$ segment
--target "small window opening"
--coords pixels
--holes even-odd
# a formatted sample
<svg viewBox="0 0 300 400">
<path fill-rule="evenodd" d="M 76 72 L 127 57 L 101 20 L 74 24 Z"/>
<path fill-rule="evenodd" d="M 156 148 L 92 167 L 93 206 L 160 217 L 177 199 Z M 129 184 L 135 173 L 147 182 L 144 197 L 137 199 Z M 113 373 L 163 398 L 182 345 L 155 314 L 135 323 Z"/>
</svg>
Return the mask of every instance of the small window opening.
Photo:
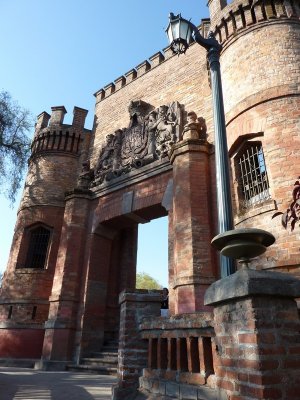
<svg viewBox="0 0 300 400">
<path fill-rule="evenodd" d="M 12 317 L 13 306 L 9 306 L 8 314 L 7 319 L 11 319 Z"/>
<path fill-rule="evenodd" d="M 29 246 L 25 265 L 25 268 L 44 268 L 45 266 L 46 259 L 49 241 L 50 235 L 50 231 L 43 227 L 38 227 L 30 232 Z"/>
<path fill-rule="evenodd" d="M 262 202 L 270 198 L 269 188 L 269 184 L 263 149 L 260 142 L 248 142 L 239 152 L 235 158 L 235 165 L 237 173 L 238 188 L 243 207 L 248 207 L 257 203 Z"/>
<path fill-rule="evenodd" d="M 31 319 L 34 320 L 36 316 L 37 308 L 37 306 L 33 306 L 32 314 Z"/>
</svg>

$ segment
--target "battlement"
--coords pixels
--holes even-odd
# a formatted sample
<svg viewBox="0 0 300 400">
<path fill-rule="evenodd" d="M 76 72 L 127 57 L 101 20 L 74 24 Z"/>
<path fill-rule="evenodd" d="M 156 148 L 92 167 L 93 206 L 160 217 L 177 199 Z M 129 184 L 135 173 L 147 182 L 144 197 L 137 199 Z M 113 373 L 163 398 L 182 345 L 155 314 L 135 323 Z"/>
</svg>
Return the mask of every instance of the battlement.
<svg viewBox="0 0 300 400">
<path fill-rule="evenodd" d="M 64 121 L 64 117 L 67 112 L 64 106 L 55 106 L 50 108 L 52 109 L 51 117 L 47 112 L 43 112 L 37 116 L 36 132 L 41 129 L 53 126 L 62 125 Z M 73 117 L 72 126 L 80 128 L 84 128 L 84 125 L 88 110 L 75 106 L 73 110 Z"/>
<path fill-rule="evenodd" d="M 88 110 L 75 106 L 73 110 L 73 120 L 71 125 L 64 124 L 64 117 L 67 112 L 64 106 L 51 107 L 52 112 L 51 116 L 45 111 L 38 115 L 36 125 L 34 138 L 31 147 L 32 152 L 31 157 L 32 157 L 42 152 L 56 151 L 61 152 L 61 151 L 75 154 L 79 154 L 80 144 L 83 139 L 82 132 L 84 129 L 84 125 Z"/>
<path fill-rule="evenodd" d="M 211 27 L 213 31 L 215 31 L 217 39 L 222 43 L 228 40 L 240 31 L 246 28 L 253 26 L 258 23 L 272 21 L 282 19 L 293 19 L 299 21 L 300 13 L 300 4 L 295 0 L 234 0 L 230 2 L 225 0 L 210 0 L 208 4 L 211 16 Z"/>
<path fill-rule="evenodd" d="M 158 66 L 174 56 L 170 46 L 168 46 L 162 50 L 157 52 L 142 62 L 132 69 L 97 91 L 94 95 L 96 98 L 96 103 L 97 103 L 103 100 L 130 83 L 135 80 L 149 72 Z M 204 37 L 207 37 L 210 27 L 210 20 L 210 18 L 202 19 L 199 29 L 201 33 Z"/>
</svg>

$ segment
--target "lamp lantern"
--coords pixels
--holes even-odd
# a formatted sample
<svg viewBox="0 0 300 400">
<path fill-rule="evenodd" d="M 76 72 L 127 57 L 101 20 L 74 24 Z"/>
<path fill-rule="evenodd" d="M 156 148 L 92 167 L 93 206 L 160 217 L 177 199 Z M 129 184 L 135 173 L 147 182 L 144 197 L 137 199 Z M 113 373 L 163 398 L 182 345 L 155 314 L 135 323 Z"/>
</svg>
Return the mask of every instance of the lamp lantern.
<svg viewBox="0 0 300 400">
<path fill-rule="evenodd" d="M 166 29 L 166 33 L 168 37 L 172 51 L 176 54 L 184 54 L 189 46 L 191 42 L 193 42 L 191 22 L 181 17 L 181 14 L 175 15 L 172 13 L 170 13 L 169 18 L 169 24 Z"/>
</svg>

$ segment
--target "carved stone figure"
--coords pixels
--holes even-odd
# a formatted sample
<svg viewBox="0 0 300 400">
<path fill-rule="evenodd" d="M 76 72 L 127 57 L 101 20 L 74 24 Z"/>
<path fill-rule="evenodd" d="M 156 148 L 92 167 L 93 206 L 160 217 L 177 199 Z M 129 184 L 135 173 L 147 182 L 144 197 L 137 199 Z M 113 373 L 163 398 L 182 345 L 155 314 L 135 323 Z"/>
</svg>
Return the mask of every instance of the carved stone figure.
<svg viewBox="0 0 300 400">
<path fill-rule="evenodd" d="M 90 167 L 90 162 L 87 160 L 82 163 L 82 169 L 77 181 L 77 188 L 82 189 L 88 189 L 89 186 L 94 177 L 94 172 Z"/>
<path fill-rule="evenodd" d="M 91 186 L 98 185 L 122 175 L 142 166 L 150 163 L 158 159 L 162 159 L 167 156 L 172 144 L 178 141 L 181 125 L 181 117 L 182 113 L 180 103 L 174 102 L 169 105 L 163 105 L 156 109 L 142 100 L 131 101 L 128 108 L 130 119 L 128 127 L 118 130 L 113 134 L 106 135 L 106 144 L 102 147 L 95 170 L 95 179 Z"/>
<path fill-rule="evenodd" d="M 206 136 L 207 129 L 205 121 L 205 119 L 201 117 L 198 118 L 196 113 L 192 111 L 187 114 L 187 123 L 184 127 L 183 132 L 183 139 L 199 139 L 204 142 L 208 141 L 207 140 L 207 134 Z"/>
<path fill-rule="evenodd" d="M 156 152 L 161 158 L 165 157 L 168 153 L 169 148 L 175 141 L 174 132 L 174 128 L 177 122 L 176 118 L 169 108 L 169 107 L 163 105 L 159 107 L 158 114 L 158 118 L 156 124 L 156 141 L 157 147 Z"/>
</svg>

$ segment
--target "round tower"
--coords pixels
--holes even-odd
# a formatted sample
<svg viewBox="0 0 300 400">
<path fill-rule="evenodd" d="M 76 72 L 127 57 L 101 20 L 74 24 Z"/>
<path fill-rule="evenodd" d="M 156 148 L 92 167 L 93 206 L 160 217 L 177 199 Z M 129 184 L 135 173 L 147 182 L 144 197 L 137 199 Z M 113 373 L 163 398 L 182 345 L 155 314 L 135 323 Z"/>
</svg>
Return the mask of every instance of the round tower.
<svg viewBox="0 0 300 400">
<path fill-rule="evenodd" d="M 231 159 L 234 207 L 236 227 L 258 227 L 272 232 L 276 238 L 276 244 L 269 249 L 265 256 L 254 263 L 259 268 L 278 268 L 297 273 L 299 265 L 299 206 L 297 201 L 300 196 L 298 179 L 299 173 L 300 138 L 300 88 L 299 84 L 300 62 L 300 7 L 295 0 L 234 0 L 230 2 L 225 0 L 210 0 L 211 26 L 222 46 L 221 63 L 229 154 Z"/>
<path fill-rule="evenodd" d="M 51 293 L 59 244 L 63 223 L 65 203 L 65 193 L 73 189 L 76 185 L 77 178 L 88 147 L 90 136 L 90 131 L 83 128 L 88 111 L 75 106 L 72 125 L 64 124 L 65 106 L 52 107 L 52 116 L 45 112 L 38 115 L 28 166 L 28 172 L 20 205 L 7 269 L 4 275 L 1 292 L 0 318 L 2 322 L 0 332 L 0 357 L 40 357 L 44 334 L 44 323 L 47 319 L 49 308 L 49 297 Z"/>
</svg>

